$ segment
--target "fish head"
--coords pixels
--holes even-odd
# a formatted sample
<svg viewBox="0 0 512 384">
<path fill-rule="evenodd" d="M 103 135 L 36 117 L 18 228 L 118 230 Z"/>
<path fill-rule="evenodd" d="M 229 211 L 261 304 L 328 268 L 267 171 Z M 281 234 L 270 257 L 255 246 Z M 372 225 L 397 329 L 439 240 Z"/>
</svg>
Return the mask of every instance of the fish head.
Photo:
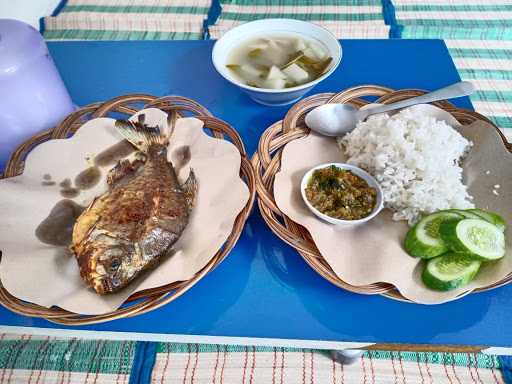
<svg viewBox="0 0 512 384">
<path fill-rule="evenodd" d="M 109 260 L 101 261 L 96 264 L 95 269 L 95 273 L 90 282 L 95 291 L 100 294 L 104 294 L 116 291 L 122 286 L 123 276 L 122 262 L 120 258 L 114 257 Z"/>
<path fill-rule="evenodd" d="M 153 228 L 146 233 L 140 242 L 133 242 L 123 239 L 103 235 L 96 237 L 95 253 L 89 257 L 89 264 L 90 270 L 95 272 L 88 274 L 89 282 L 96 292 L 100 294 L 105 294 L 115 292 L 126 286 L 130 281 L 134 279 L 141 270 L 153 266 L 159 260 L 160 256 L 166 254 L 170 246 L 180 237 L 174 231 L 182 232 L 184 225 L 180 220 L 173 220 L 173 222 L 163 221 L 162 226 L 167 224 L 173 227 L 173 231 L 166 231 L 158 227 Z"/>
<path fill-rule="evenodd" d="M 138 259 L 137 250 L 131 243 L 122 241 L 105 236 L 100 236 L 91 249 L 91 253 L 87 259 L 87 268 L 82 270 L 87 278 L 90 286 L 99 294 L 105 294 L 117 291 L 126 286 L 127 282 L 133 279 L 137 271 L 137 265 L 134 265 L 133 261 Z"/>
</svg>

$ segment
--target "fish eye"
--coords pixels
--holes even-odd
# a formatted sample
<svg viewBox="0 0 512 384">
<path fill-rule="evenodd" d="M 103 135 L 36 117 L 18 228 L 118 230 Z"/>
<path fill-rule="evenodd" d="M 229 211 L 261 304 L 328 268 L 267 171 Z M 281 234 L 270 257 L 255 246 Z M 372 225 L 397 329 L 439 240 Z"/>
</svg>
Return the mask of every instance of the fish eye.
<svg viewBox="0 0 512 384">
<path fill-rule="evenodd" d="M 118 269 L 120 265 L 121 264 L 119 259 L 113 259 L 110 266 L 110 269 L 114 271 Z"/>
</svg>

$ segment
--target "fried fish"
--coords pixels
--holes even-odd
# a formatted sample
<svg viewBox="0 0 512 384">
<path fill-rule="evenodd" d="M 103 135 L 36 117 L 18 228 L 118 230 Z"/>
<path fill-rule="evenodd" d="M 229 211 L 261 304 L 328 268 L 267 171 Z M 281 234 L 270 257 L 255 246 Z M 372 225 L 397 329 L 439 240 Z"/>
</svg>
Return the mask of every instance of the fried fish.
<svg viewBox="0 0 512 384">
<path fill-rule="evenodd" d="M 107 178 L 109 190 L 95 199 L 79 217 L 74 225 L 71 248 L 77 259 L 82 279 L 100 295 L 115 292 L 125 287 L 144 270 L 156 265 L 178 239 L 187 225 L 197 190 L 197 181 L 192 170 L 187 181 L 183 185 L 179 184 L 173 165 L 167 161 L 167 146 L 176 121 L 176 114 L 170 113 L 168 121 L 170 135 L 164 135 L 159 127 L 150 127 L 144 124 L 141 117 L 138 122 L 117 120 L 115 125 L 125 138 L 144 154 L 145 161 L 139 160 L 132 162 L 125 160 L 117 164 L 110 172 Z"/>
</svg>

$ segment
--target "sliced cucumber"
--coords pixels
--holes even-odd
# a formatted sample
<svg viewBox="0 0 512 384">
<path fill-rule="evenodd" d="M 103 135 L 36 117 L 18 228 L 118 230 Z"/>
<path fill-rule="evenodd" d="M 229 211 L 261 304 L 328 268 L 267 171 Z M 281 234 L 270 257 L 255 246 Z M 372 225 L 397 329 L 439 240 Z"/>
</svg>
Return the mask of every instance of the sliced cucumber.
<svg viewBox="0 0 512 384">
<path fill-rule="evenodd" d="M 483 218 L 475 213 L 471 212 L 471 210 L 465 210 L 453 209 L 449 209 L 441 212 L 452 212 L 457 213 L 465 218 L 476 219 L 480 219 Z"/>
<path fill-rule="evenodd" d="M 469 209 L 468 211 L 479 216 L 481 218 L 485 220 L 499 228 L 500 230 L 505 231 L 506 227 L 506 221 L 498 214 L 494 212 L 481 210 L 482 209 Z"/>
<path fill-rule="evenodd" d="M 443 254 L 449 250 L 444 241 L 440 238 L 439 229 L 441 223 L 451 220 L 458 220 L 462 218 L 462 216 L 455 212 L 441 211 L 443 212 L 434 213 L 423 218 L 413 227 L 409 230 L 406 236 L 404 246 L 406 251 L 412 256 L 424 258 L 428 259 Z"/>
<path fill-rule="evenodd" d="M 462 254 L 454 253 L 447 253 L 447 254 L 434 258 L 428 261 L 422 274 L 422 279 L 425 285 L 429 288 L 440 291 L 447 291 L 455 289 L 465 285 L 471 281 L 476 275 L 479 269 L 481 262 L 477 260 L 471 259 Z"/>
<path fill-rule="evenodd" d="M 505 255 L 505 242 L 504 233 L 495 226 L 482 219 L 463 219 L 458 221 L 448 221 L 441 223 L 439 231 L 441 237 L 452 251 L 465 254 L 484 261 L 489 261 L 499 259 Z"/>
</svg>

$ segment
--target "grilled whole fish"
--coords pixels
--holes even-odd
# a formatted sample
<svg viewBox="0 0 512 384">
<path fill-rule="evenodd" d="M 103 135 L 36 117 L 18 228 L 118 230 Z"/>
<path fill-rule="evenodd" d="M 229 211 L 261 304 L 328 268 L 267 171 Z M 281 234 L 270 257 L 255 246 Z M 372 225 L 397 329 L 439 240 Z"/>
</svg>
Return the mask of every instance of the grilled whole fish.
<svg viewBox="0 0 512 384">
<path fill-rule="evenodd" d="M 140 272 L 157 264 L 163 255 L 167 253 L 178 239 L 187 225 L 197 188 L 197 183 L 192 169 L 186 183 L 180 187 L 173 165 L 167 162 L 167 152 L 168 138 L 163 135 L 158 127 L 149 127 L 143 124 L 143 118 L 137 123 L 121 120 L 116 120 L 116 126 L 123 135 L 145 155 L 145 161 L 138 160 L 132 163 L 126 160 L 117 164 L 110 172 L 107 179 L 109 190 L 95 199 L 79 217 L 74 225 L 71 248 L 77 259 L 82 279 L 99 294 L 108 294 L 126 287 Z M 170 113 L 169 123 L 173 129 L 177 117 Z"/>
</svg>

